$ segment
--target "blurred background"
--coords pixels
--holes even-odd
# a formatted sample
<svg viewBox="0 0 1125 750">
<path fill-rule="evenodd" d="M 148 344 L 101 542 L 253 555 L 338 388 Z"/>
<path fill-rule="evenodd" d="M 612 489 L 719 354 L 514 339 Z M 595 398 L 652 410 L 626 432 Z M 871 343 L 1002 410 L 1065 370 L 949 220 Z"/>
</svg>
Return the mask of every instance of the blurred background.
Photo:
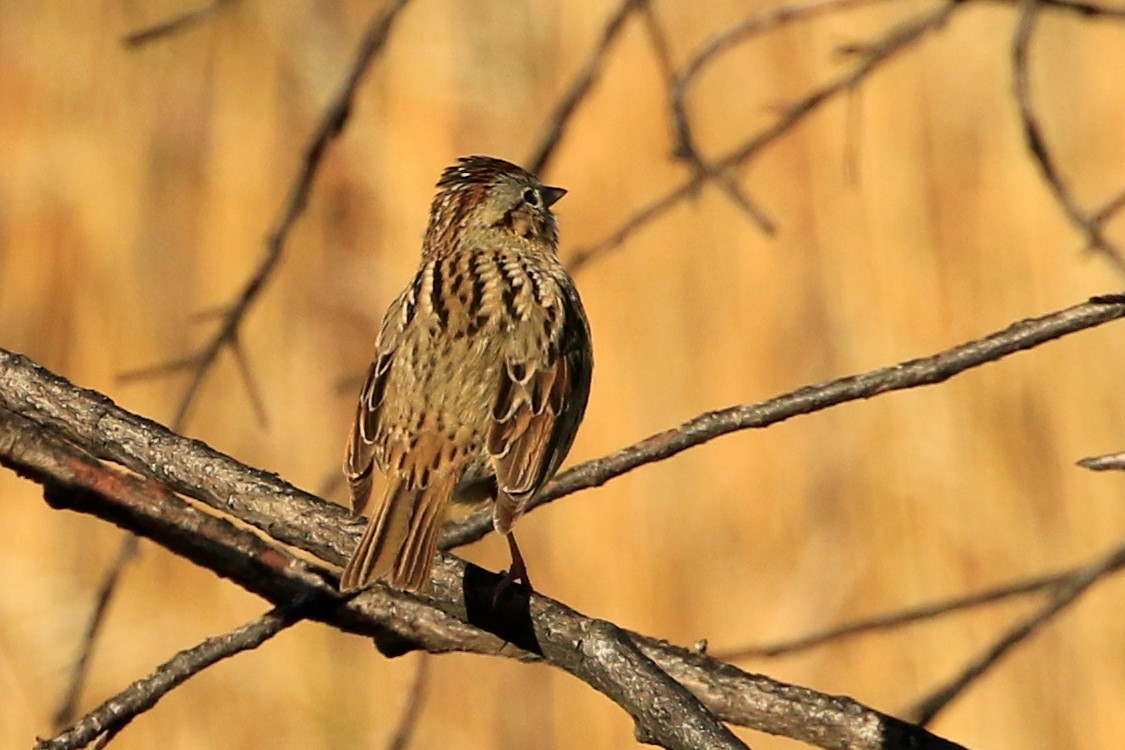
<svg viewBox="0 0 1125 750">
<path fill-rule="evenodd" d="M 1010 47 L 1017 13 L 1010 3 L 967 3 L 944 28 L 902 53 L 852 94 L 829 102 L 739 172 L 740 183 L 778 226 L 768 237 L 711 185 L 575 273 L 593 328 L 597 364 L 588 414 L 568 464 L 599 456 L 710 409 L 765 399 L 797 387 L 923 355 L 1122 286 L 1119 273 L 1084 247 L 1029 160 L 1011 91 Z M 520 521 L 520 541 L 538 589 L 586 613 L 683 644 L 707 638 L 713 651 L 796 636 L 839 622 L 1087 562 L 1120 541 L 1125 523 L 1124 480 L 1074 467 L 1079 457 L 1125 449 L 1125 327 L 1115 323 L 973 370 L 942 385 L 886 395 L 719 440 L 556 503 Z M 187 356 L 207 341 L 214 323 L 197 315 L 229 304 L 253 271 L 321 112 L 344 78 L 363 28 L 381 3 L 320 0 L 227 2 L 198 25 L 132 50 L 121 43 L 128 33 L 191 8 L 181 0 L 0 1 L 0 343 L 155 420 L 172 421 L 187 374 L 125 381 L 122 373 Z M 476 152 L 526 162 L 559 98 L 595 48 L 616 1 L 416 0 L 407 6 L 360 90 L 343 138 L 331 145 L 280 267 L 242 327 L 242 345 L 269 419 L 261 425 L 229 351 L 206 380 L 183 429 L 227 453 L 343 502 L 336 476 L 357 390 L 383 309 L 413 273 L 435 179 L 457 156 Z M 365 640 L 306 623 L 189 681 L 123 732 L 114 748 L 368 748 L 388 742 L 412 678 L 416 657 L 386 660 Z M 50 728 L 103 573 L 119 548 L 121 532 L 92 518 L 49 510 L 34 485 L 0 471 L 0 747 L 26 747 Z M 1107 580 L 1005 660 L 937 718 L 934 731 L 973 748 L 1116 748 L 1125 746 L 1125 576 Z M 571 191 L 558 206 L 564 258 L 603 239 L 637 209 L 691 175 L 674 157 L 665 81 L 640 15 L 632 14 L 609 55 L 601 78 L 572 120 L 544 178 Z M 421 748 L 602 748 L 634 745 L 629 717 L 584 684 L 549 668 L 457 654 L 435 658 L 414 744 Z M 1031 50 L 1032 89 L 1047 138 L 1081 206 L 1096 209 L 1125 186 L 1125 25 L 1045 11 Z M 878 41 L 896 22 L 937 6 L 890 1 L 788 26 L 732 50 L 704 72 L 687 101 L 702 152 L 718 156 L 770 124 L 780 110 L 858 61 L 839 49 Z M 266 603 L 144 541 L 109 610 L 80 709 L 86 711 L 180 650 L 265 612 Z M 1027 598 L 777 659 L 742 660 L 742 667 L 898 712 L 953 675 L 1036 602 Z M 676 67 L 708 38 L 768 3 L 654 1 Z M 491 537 L 459 553 L 493 570 L 507 563 L 504 543 Z M 755 748 L 795 748 L 797 743 L 741 732 Z M 1125 242 L 1125 218 L 1107 232 Z"/>
</svg>

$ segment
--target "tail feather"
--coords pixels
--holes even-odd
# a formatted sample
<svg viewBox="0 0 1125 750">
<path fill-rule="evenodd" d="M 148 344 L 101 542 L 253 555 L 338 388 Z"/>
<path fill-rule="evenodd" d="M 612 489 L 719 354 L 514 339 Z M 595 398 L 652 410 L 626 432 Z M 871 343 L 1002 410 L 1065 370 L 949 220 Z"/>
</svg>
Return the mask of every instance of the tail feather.
<svg viewBox="0 0 1125 750">
<path fill-rule="evenodd" d="M 450 472 L 435 478 L 426 487 L 408 487 L 405 481 L 390 481 L 380 503 L 378 512 L 368 525 L 341 577 L 340 588 L 344 592 L 359 589 L 376 580 L 386 580 L 395 588 L 421 592 L 430 584 L 432 560 L 437 550 L 438 536 L 445 517 L 445 507 L 454 488 L 456 473 Z"/>
</svg>

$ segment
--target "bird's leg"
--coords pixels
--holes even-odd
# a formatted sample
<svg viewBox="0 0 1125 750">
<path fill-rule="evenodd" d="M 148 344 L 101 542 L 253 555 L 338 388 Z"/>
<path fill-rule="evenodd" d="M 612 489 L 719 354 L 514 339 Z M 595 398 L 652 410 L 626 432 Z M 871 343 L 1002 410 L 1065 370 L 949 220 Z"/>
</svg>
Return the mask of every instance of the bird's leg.
<svg viewBox="0 0 1125 750">
<path fill-rule="evenodd" d="M 506 575 L 512 582 L 519 581 L 523 583 L 529 590 L 534 590 L 528 576 L 525 564 L 515 539 L 513 533 L 509 531 L 506 536 L 512 559 L 512 564 L 509 571 Z"/>
<path fill-rule="evenodd" d="M 518 581 L 523 583 L 530 592 L 533 588 L 528 576 L 525 564 L 513 534 L 510 530 L 505 536 L 508 543 L 512 561 L 510 568 L 498 583 L 494 591 L 493 600 L 493 607 L 495 608 L 503 592 L 514 582 Z"/>
</svg>

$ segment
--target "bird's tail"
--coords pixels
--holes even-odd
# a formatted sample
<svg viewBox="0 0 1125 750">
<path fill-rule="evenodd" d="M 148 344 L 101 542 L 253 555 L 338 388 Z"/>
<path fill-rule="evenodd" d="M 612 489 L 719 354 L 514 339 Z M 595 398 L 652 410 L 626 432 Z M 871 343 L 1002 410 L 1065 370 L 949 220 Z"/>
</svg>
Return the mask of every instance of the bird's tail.
<svg viewBox="0 0 1125 750">
<path fill-rule="evenodd" d="M 386 580 L 392 587 L 413 591 L 426 590 L 431 580 L 431 568 L 448 501 L 454 489 L 457 473 L 452 471 L 434 477 L 424 487 L 410 487 L 404 477 L 390 477 L 377 513 L 368 525 L 340 579 L 340 589 L 345 592 L 359 589 L 376 580 Z"/>
</svg>

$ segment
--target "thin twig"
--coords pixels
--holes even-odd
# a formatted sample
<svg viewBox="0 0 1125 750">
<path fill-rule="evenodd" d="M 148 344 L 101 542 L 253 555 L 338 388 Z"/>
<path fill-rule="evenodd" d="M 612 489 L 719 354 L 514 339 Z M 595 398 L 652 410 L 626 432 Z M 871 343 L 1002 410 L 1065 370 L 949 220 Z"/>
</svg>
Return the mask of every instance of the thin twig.
<svg viewBox="0 0 1125 750">
<path fill-rule="evenodd" d="M 398 723 L 387 746 L 387 750 L 406 750 L 410 743 L 424 704 L 430 677 L 430 654 L 421 651 L 417 657 L 414 675 L 404 701 Z"/>
<path fill-rule="evenodd" d="M 674 154 L 690 164 L 698 176 L 716 181 L 738 207 L 744 211 L 765 233 L 771 234 L 776 230 L 775 225 L 758 206 L 748 199 L 732 176 L 704 158 L 694 137 L 687 111 L 686 99 L 689 89 L 703 70 L 730 49 L 758 35 L 781 27 L 793 22 L 884 0 L 814 0 L 810 3 L 783 6 L 753 13 L 734 25 L 712 36 L 695 52 L 679 73 L 674 75 L 669 86 L 669 106 L 675 137 Z"/>
<path fill-rule="evenodd" d="M 292 229 L 308 204 L 313 182 L 329 145 L 339 136 L 348 121 L 356 91 L 380 50 L 384 47 L 394 22 L 409 0 L 394 0 L 371 18 L 362 37 L 356 54 L 349 66 L 340 88 L 323 112 L 313 134 L 304 150 L 301 165 L 268 236 L 264 256 L 233 303 L 222 315 L 218 329 L 204 347 L 191 358 L 192 373 L 173 418 L 173 425 L 182 425 L 203 381 L 212 369 L 223 348 L 238 349 L 238 333 L 243 321 L 282 258 Z M 147 370 L 159 372 L 165 369 L 173 369 L 173 365 L 157 365 Z M 180 358 L 174 364 L 174 369 L 183 369 L 184 359 Z"/>
<path fill-rule="evenodd" d="M 625 22 L 630 14 L 642 7 L 647 6 L 649 0 L 623 0 L 610 16 L 603 29 L 599 42 L 545 124 L 543 135 L 526 162 L 527 168 L 532 174 L 543 175 L 564 134 L 569 121 L 580 105 L 586 98 L 603 71 L 605 61 L 611 48 L 625 26 Z"/>
<path fill-rule="evenodd" d="M 705 41 L 688 60 L 677 78 L 675 101 L 682 103 L 688 88 L 705 68 L 731 49 L 761 34 L 781 28 L 791 23 L 888 0 L 812 0 L 807 2 L 781 6 L 751 13 L 737 23 L 714 34 Z"/>
<path fill-rule="evenodd" d="M 151 42 L 191 28 L 204 20 L 225 5 L 229 5 L 232 0 L 213 0 L 206 5 L 175 15 L 165 20 L 137 30 L 130 33 L 123 39 L 123 44 L 127 47 L 136 48 Z"/>
<path fill-rule="evenodd" d="M 803 636 L 767 644 L 710 652 L 716 658 L 726 661 L 736 661 L 748 658 L 768 658 L 792 654 L 837 640 L 869 632 L 893 629 L 923 620 L 928 621 L 950 614 L 1023 595 L 1033 594 L 1056 588 L 1072 579 L 1080 569 L 1032 577 L 982 591 L 920 606 L 881 614 L 836 626 Z"/>
<path fill-rule="evenodd" d="M 1085 303 L 1041 317 L 1019 321 L 999 331 L 933 355 L 911 360 L 876 370 L 802 388 L 760 403 L 734 406 L 706 413 L 605 456 L 585 462 L 560 474 L 534 500 L 531 507 L 537 507 L 577 491 L 598 486 L 640 466 L 662 460 L 731 432 L 765 427 L 794 417 L 887 392 L 938 383 L 967 370 L 1063 336 L 1125 316 L 1125 305 L 1115 296 Z M 442 544 L 451 547 L 474 542 L 492 530 L 492 518 L 488 512 L 478 512 L 446 527 Z"/>
<path fill-rule="evenodd" d="M 374 16 L 367 26 L 356 55 L 349 66 L 342 85 L 325 110 L 304 152 L 301 168 L 290 188 L 280 213 L 269 234 L 264 257 L 233 305 L 221 314 L 218 330 L 202 350 L 193 355 L 127 373 L 123 377 L 133 379 L 192 369 L 192 375 L 178 405 L 172 423 L 174 430 L 181 430 L 200 387 L 225 346 L 231 349 L 258 419 L 263 425 L 267 419 L 264 404 L 251 377 L 248 363 L 238 340 L 240 326 L 282 257 L 292 228 L 307 206 L 312 184 L 329 144 L 340 134 L 348 119 L 356 92 L 377 54 L 385 44 L 394 21 L 409 0 L 395 0 Z M 92 613 L 81 652 L 65 698 L 59 712 L 72 711 L 84 682 L 89 653 L 103 621 L 104 607 L 97 607 Z M 202 19 L 206 14 L 230 0 L 217 0 L 209 6 L 131 35 L 125 42 L 134 45 L 183 28 Z M 107 602 L 118 579 L 115 570 L 107 571 L 103 588 Z M 127 535 L 122 544 L 122 551 L 135 545 L 135 540 Z M 215 317 L 215 310 L 203 312 L 206 317 Z"/>
<path fill-rule="evenodd" d="M 1119 272 L 1125 274 L 1125 260 L 1119 248 L 1105 237 L 1100 217 L 1088 215 L 1079 205 L 1062 175 L 1047 145 L 1031 99 L 1029 73 L 1029 51 L 1032 35 L 1042 5 L 1040 0 L 1022 0 L 1011 50 L 1013 94 L 1017 104 L 1027 147 L 1053 197 L 1071 222 L 1084 235 L 1088 248 L 1103 254 Z"/>
<path fill-rule="evenodd" d="M 654 9 L 648 4 L 643 15 L 646 30 L 656 58 L 658 68 L 664 80 L 673 122 L 673 138 L 677 141 L 673 148 L 673 155 L 688 162 L 698 174 L 715 181 L 741 211 L 766 234 L 773 234 L 776 230 L 776 225 L 757 204 L 747 196 L 734 178 L 716 169 L 703 158 L 691 140 L 686 140 L 681 136 L 688 131 L 686 114 L 682 109 L 676 112 L 674 94 L 677 83 L 677 74 L 673 68 L 667 34 Z"/>
<path fill-rule="evenodd" d="M 1083 458 L 1077 462 L 1077 465 L 1094 471 L 1117 470 L 1125 470 L 1125 452 Z"/>
<path fill-rule="evenodd" d="M 105 573 L 95 598 L 95 605 L 88 620 L 87 627 L 80 646 L 79 652 L 72 669 L 66 692 L 52 719 L 53 727 L 58 730 L 72 722 L 77 714 L 77 707 L 88 671 L 89 662 L 99 631 L 121 575 L 126 565 L 137 554 L 138 540 L 134 534 L 125 534 L 114 560 Z"/>
<path fill-rule="evenodd" d="M 1106 222 L 1125 206 L 1125 188 L 1117 194 L 1104 205 L 1104 206 L 1094 213 L 1094 218 L 1099 222 Z"/>
<path fill-rule="evenodd" d="M 206 639 L 194 647 L 181 651 L 160 666 L 150 675 L 137 681 L 84 716 L 77 722 L 53 738 L 37 741 L 36 750 L 74 750 L 85 747 L 96 739 L 104 737 L 103 743 L 111 739 L 140 714 L 151 708 L 169 692 L 206 668 L 225 658 L 247 650 L 251 650 L 301 619 L 296 613 L 301 604 L 277 607 L 258 618 L 224 634 Z"/>
<path fill-rule="evenodd" d="M 1125 7 L 1108 7 L 1077 0 L 1042 0 L 1042 4 L 1050 9 L 1070 12 L 1085 18 L 1095 19 L 1118 20 L 1125 18 Z M 1011 0 L 1001 0 L 1006 4 L 1012 4 Z"/>
<path fill-rule="evenodd" d="M 742 165 L 789 131 L 822 105 L 859 84 L 878 68 L 930 32 L 942 27 L 954 12 L 965 3 L 949 0 L 936 9 L 894 27 L 881 39 L 864 47 L 862 61 L 849 72 L 816 89 L 781 112 L 775 121 L 744 143 L 713 162 L 715 170 L 725 170 Z M 572 271 L 619 247 L 633 234 L 694 193 L 708 177 L 697 171 L 682 183 L 636 211 L 603 240 L 575 251 L 567 264 Z"/>
<path fill-rule="evenodd" d="M 1056 616 L 1078 600 L 1080 596 L 1096 583 L 1125 566 L 1125 543 L 1071 576 L 1069 580 L 1059 586 L 1054 595 L 1043 605 L 1028 616 L 1019 621 L 994 643 L 975 658 L 954 678 L 917 703 L 914 708 L 905 713 L 909 720 L 921 726 L 928 726 L 940 712 L 984 674 L 1014 647 L 1036 633 Z"/>
</svg>

